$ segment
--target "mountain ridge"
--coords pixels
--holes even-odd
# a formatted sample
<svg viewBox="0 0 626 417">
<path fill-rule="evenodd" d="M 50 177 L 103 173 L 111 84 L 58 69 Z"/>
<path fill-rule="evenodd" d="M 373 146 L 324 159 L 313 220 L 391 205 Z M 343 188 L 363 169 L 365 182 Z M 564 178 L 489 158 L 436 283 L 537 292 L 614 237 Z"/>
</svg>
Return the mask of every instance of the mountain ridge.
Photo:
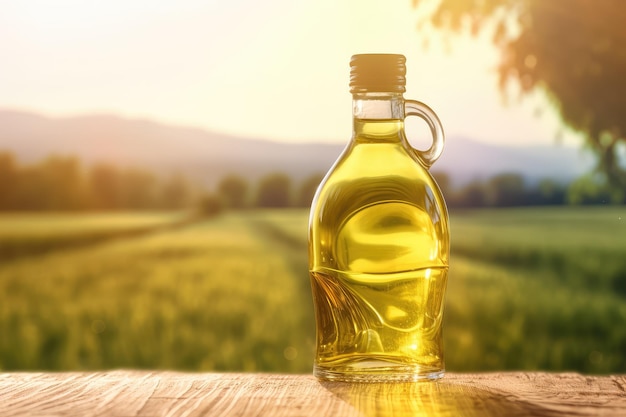
<svg viewBox="0 0 626 417">
<path fill-rule="evenodd" d="M 105 162 L 126 166 L 135 166 L 166 174 L 178 172 L 212 187 L 224 175 L 235 173 L 250 179 L 281 170 L 297 181 L 314 174 L 327 172 L 346 145 L 310 142 L 293 144 L 257 138 L 245 138 L 192 127 L 170 125 L 146 119 L 131 119 L 109 114 L 95 114 L 53 118 L 30 112 L 0 109 L 0 150 L 9 150 L 22 162 L 33 162 L 54 154 L 75 156 L 88 165 Z M 473 139 L 456 136 L 447 138 L 443 155 L 435 164 L 432 170 L 446 172 L 455 184 L 463 184 L 473 180 L 481 180 L 500 173 L 509 172 L 519 173 L 529 181 L 547 178 L 562 182 L 568 182 L 593 168 L 593 158 L 577 149 L 564 146 L 537 145 L 520 147 L 510 147 L 483 143 Z"/>
</svg>

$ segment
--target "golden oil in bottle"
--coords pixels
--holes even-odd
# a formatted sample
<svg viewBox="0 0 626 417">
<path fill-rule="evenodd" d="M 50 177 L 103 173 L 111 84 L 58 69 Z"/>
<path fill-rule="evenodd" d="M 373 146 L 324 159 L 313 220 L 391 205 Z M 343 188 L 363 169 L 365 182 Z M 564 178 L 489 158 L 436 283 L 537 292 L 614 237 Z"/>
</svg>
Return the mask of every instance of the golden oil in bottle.
<svg viewBox="0 0 626 417">
<path fill-rule="evenodd" d="M 316 342 L 315 373 L 320 379 L 352 381 L 405 381 L 440 378 L 443 374 L 442 318 L 449 259 L 449 232 L 446 206 L 440 190 L 427 169 L 441 153 L 443 136 L 439 121 L 429 108 L 421 103 L 404 99 L 404 57 L 400 55 L 357 55 L 352 58 L 353 138 L 318 188 L 311 210 L 309 225 L 309 263 L 316 319 Z M 404 134 L 404 117 L 417 114 L 429 123 L 434 137 L 433 146 L 427 153 L 412 149 Z"/>
</svg>

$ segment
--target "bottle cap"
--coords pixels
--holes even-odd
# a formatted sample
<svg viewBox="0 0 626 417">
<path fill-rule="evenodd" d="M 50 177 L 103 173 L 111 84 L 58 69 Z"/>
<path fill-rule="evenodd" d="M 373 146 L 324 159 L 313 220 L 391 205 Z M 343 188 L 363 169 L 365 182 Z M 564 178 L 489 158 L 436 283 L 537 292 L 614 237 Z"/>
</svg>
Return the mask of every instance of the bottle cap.
<svg viewBox="0 0 626 417">
<path fill-rule="evenodd" d="M 377 92 L 387 92 L 404 93 L 406 81 L 405 77 L 406 71 L 406 60 L 405 56 L 398 54 L 358 54 L 352 56 L 350 62 L 351 69 L 350 74 L 350 93 Z"/>
</svg>

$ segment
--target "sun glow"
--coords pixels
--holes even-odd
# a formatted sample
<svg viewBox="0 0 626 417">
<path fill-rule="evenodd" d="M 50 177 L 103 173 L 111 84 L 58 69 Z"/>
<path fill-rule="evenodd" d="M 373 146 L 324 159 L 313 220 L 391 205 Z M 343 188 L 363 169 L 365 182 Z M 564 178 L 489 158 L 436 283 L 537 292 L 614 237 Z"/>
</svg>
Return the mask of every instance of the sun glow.
<svg viewBox="0 0 626 417">
<path fill-rule="evenodd" d="M 4 56 L 0 89 L 0 108 L 16 108 L 56 115 L 103 112 L 200 127 L 241 136 L 288 141 L 314 141 L 345 142 L 350 130 L 350 97 L 347 86 L 349 57 L 354 53 L 373 52 L 401 53 L 407 56 L 408 76 L 406 97 L 422 100 L 436 109 L 450 135 L 462 135 L 486 141 L 501 141 L 504 135 L 509 142 L 552 139 L 559 123 L 553 118 L 534 119 L 533 111 L 541 99 L 510 109 L 503 109 L 493 70 L 498 55 L 487 39 L 471 40 L 462 37 L 452 42 L 449 49 L 433 35 L 428 50 L 421 47 L 427 34 L 417 31 L 418 14 L 409 0 L 391 3 L 374 0 L 324 0 L 295 2 L 280 0 L 257 2 L 251 0 L 215 1 L 132 1 L 26 0 L 0 3 L 0 51 Z"/>
</svg>

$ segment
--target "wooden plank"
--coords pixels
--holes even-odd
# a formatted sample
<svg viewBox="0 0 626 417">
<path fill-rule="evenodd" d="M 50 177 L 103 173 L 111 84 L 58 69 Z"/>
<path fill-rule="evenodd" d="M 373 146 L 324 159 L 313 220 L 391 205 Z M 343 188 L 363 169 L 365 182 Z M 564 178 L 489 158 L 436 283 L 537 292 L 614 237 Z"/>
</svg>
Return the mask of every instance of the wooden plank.
<svg viewBox="0 0 626 417">
<path fill-rule="evenodd" d="M 209 416 L 214 417 L 237 416 L 316 416 L 449 416 L 462 417 L 487 416 L 626 416 L 626 375 L 602 376 L 585 376 L 578 374 L 524 373 L 448 374 L 438 383 L 368 384 L 351 384 L 335 382 L 319 382 L 311 375 L 152 372 L 144 371 L 115 371 L 92 373 L 0 373 L 0 416 Z"/>
</svg>

